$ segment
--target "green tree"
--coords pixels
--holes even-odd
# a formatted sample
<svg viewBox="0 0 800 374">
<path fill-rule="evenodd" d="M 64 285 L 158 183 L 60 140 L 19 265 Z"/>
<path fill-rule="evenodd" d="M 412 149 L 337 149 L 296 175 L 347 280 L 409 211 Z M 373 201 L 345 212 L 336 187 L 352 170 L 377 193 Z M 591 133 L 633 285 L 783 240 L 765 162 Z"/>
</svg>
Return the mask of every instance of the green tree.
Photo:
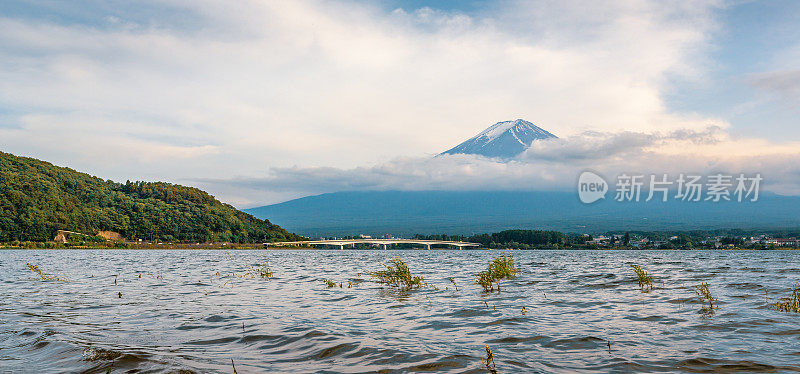
<svg viewBox="0 0 800 374">
<path fill-rule="evenodd" d="M 93 235 L 100 231 L 115 231 L 129 239 L 193 241 L 233 241 L 250 243 L 267 241 L 300 240 L 301 238 L 266 220 L 260 220 L 219 201 L 207 193 L 196 188 L 161 182 L 135 182 L 117 183 L 38 160 L 0 152 L 0 241 L 48 241 L 54 238 L 59 229 Z"/>
</svg>

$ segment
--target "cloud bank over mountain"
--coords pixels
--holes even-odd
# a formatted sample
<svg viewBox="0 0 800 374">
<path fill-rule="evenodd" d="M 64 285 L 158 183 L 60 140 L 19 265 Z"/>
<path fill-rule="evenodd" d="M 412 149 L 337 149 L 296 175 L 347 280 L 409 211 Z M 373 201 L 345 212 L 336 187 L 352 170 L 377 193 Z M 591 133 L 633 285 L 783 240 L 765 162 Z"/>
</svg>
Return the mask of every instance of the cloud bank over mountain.
<svg viewBox="0 0 800 374">
<path fill-rule="evenodd" d="M 787 160 L 800 160 L 800 142 L 777 146 L 771 146 L 763 140 L 734 138 L 717 126 L 701 130 L 679 130 L 665 133 L 615 132 L 588 132 L 565 138 L 534 141 L 531 148 L 511 160 L 506 160 L 461 154 L 414 158 L 400 158 L 373 166 L 352 168 L 308 167 L 273 168 L 266 177 L 197 181 L 221 189 L 229 189 L 228 193 L 252 198 L 263 197 L 265 191 L 271 191 L 276 200 L 281 200 L 326 192 L 366 190 L 575 190 L 577 176 L 586 169 L 598 172 L 610 180 L 620 174 L 669 174 L 674 177 L 682 173 L 708 175 L 713 173 L 750 174 L 760 173 L 764 178 L 763 189 L 781 194 L 800 194 L 800 166 Z"/>
</svg>

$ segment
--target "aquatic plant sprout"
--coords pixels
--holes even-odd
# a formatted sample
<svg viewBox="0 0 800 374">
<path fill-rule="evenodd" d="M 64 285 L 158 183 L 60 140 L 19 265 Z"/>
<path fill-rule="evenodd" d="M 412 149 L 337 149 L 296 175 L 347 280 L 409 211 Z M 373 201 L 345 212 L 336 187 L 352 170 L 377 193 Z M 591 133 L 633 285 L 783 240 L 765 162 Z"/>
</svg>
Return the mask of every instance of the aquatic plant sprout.
<svg viewBox="0 0 800 374">
<path fill-rule="evenodd" d="M 634 270 L 637 276 L 640 289 L 644 292 L 648 292 L 653 289 L 652 276 L 648 275 L 649 274 L 638 265 L 630 265 Z"/>
<path fill-rule="evenodd" d="M 388 284 L 406 290 L 410 290 L 414 288 L 419 288 L 423 282 L 423 278 L 419 276 L 413 276 L 410 271 L 406 263 L 400 258 L 392 259 L 390 265 L 383 265 L 387 268 L 384 270 L 368 273 L 380 283 Z"/>
<path fill-rule="evenodd" d="M 494 279 L 492 276 L 490 271 L 484 271 L 477 274 L 475 283 L 482 286 L 486 292 L 490 292 L 494 290 Z"/>
<path fill-rule="evenodd" d="M 256 268 L 248 265 L 248 272 L 253 275 L 253 279 L 257 276 L 263 279 L 267 279 L 272 278 L 274 274 L 266 260 L 260 267 Z"/>
<path fill-rule="evenodd" d="M 447 278 L 454 286 L 456 291 L 459 291 L 458 287 L 454 278 L 453 277 L 449 277 Z"/>
<path fill-rule="evenodd" d="M 782 298 L 773 305 L 776 310 L 783 312 L 789 312 L 800 313 L 800 283 L 795 283 L 791 289 L 792 293 L 791 297 L 786 297 Z"/>
<path fill-rule="evenodd" d="M 262 279 L 267 280 L 274 277 L 274 273 L 269 264 L 268 260 L 264 258 L 264 262 L 260 265 L 254 266 L 247 264 L 245 264 L 246 271 L 238 275 L 235 271 L 230 275 L 235 278 L 249 278 L 254 279 L 258 278 Z M 226 250 L 225 253 L 229 261 L 236 262 L 232 255 L 231 252 Z M 222 275 L 217 271 L 216 275 L 222 277 Z"/>
<path fill-rule="evenodd" d="M 705 282 L 695 286 L 695 292 L 708 306 L 701 309 L 702 312 L 710 314 L 714 313 L 714 310 L 719 308 L 716 304 L 717 299 L 713 297 L 713 296 L 709 288 L 709 283 Z"/>
<path fill-rule="evenodd" d="M 486 343 L 484 346 L 486 353 L 486 358 L 484 361 L 486 367 L 489 372 L 494 374 L 497 373 L 496 367 L 492 350 L 491 349 Z"/>
<path fill-rule="evenodd" d="M 514 266 L 513 255 L 502 254 L 504 255 L 495 258 L 490 266 L 494 276 L 498 279 L 505 279 L 514 277 L 518 271 Z"/>
<path fill-rule="evenodd" d="M 56 275 L 48 274 L 44 272 L 36 265 L 31 264 L 26 262 L 27 268 L 38 275 L 39 279 L 43 280 L 52 281 L 64 281 L 64 282 L 68 281 L 66 278 L 60 277 Z"/>
<path fill-rule="evenodd" d="M 499 280 L 512 278 L 519 272 L 514 264 L 513 255 L 508 254 L 504 254 L 493 259 L 487 270 L 476 274 L 476 279 L 475 283 L 481 285 L 486 292 L 492 292 L 496 283 L 497 286 L 497 290 L 500 291 L 500 285 Z"/>
</svg>

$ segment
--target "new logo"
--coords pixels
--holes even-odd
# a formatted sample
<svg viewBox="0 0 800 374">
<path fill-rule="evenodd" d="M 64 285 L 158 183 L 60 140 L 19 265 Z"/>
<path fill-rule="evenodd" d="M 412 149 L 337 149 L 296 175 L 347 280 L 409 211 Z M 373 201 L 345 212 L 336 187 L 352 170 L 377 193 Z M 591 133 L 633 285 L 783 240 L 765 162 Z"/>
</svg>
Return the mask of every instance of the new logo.
<svg viewBox="0 0 800 374">
<path fill-rule="evenodd" d="M 578 183 L 578 194 L 580 201 L 586 204 L 590 204 L 604 198 L 609 188 L 608 184 L 601 176 L 589 171 L 585 171 L 579 176 Z"/>
</svg>

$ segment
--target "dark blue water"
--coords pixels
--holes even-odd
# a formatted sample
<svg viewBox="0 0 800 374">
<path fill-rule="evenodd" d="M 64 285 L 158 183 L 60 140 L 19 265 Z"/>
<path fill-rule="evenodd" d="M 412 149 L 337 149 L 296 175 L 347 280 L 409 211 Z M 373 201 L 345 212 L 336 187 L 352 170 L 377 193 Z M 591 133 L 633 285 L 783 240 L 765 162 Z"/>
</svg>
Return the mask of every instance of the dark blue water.
<svg viewBox="0 0 800 374">
<path fill-rule="evenodd" d="M 484 343 L 491 347 L 498 372 L 711 372 L 715 371 L 800 372 L 800 314 L 779 312 L 769 307 L 800 278 L 800 251 L 512 251 L 521 272 L 517 278 L 502 283 L 502 292 L 486 293 L 472 280 L 500 251 L 230 251 L 155 251 L 67 250 L 63 251 L 0 251 L 0 373 L 116 372 L 163 373 L 173 372 L 233 373 L 233 362 L 238 373 L 277 372 L 318 372 L 335 373 L 432 371 L 445 372 L 486 372 Z M 393 257 L 401 257 L 432 286 L 405 293 L 373 282 L 364 272 L 378 270 Z M 715 314 L 701 313 L 702 304 L 692 287 L 706 281 L 720 305 Z M 656 288 L 648 293 L 641 293 L 629 264 L 639 264 L 654 276 Z M 248 278 L 248 266 L 259 267 L 266 260 L 275 272 L 272 279 Z M 37 264 L 44 272 L 64 277 L 69 281 L 42 281 L 25 263 Z M 326 288 L 323 278 L 342 283 L 342 288 Z M 447 278 L 454 277 L 458 292 Z"/>
</svg>

